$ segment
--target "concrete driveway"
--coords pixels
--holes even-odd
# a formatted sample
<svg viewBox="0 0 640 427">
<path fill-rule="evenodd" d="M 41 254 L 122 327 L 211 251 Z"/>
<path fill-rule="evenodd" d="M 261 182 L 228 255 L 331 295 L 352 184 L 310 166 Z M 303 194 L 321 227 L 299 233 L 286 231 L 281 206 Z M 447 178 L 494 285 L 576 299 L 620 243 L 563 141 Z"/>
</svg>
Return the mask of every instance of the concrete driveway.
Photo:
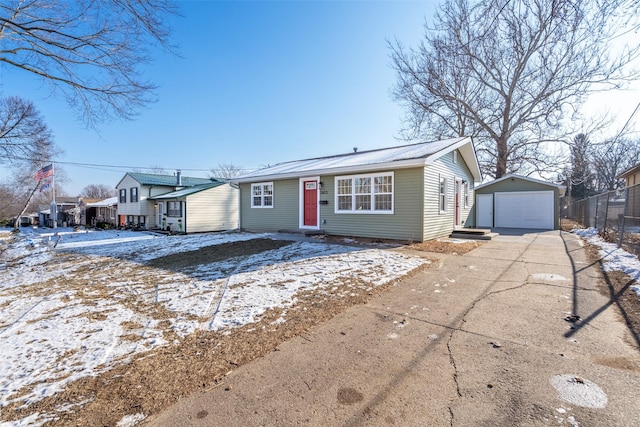
<svg viewBox="0 0 640 427">
<path fill-rule="evenodd" d="M 146 426 L 288 426 L 292 425 L 333 426 L 516 426 L 640 426 L 640 351 L 609 302 L 596 289 L 601 276 L 597 265 L 589 265 L 580 239 L 571 234 L 554 231 L 500 237 L 463 256 L 428 254 L 439 259 L 434 267 L 401 282 L 365 306 L 356 306 L 310 331 L 308 335 L 290 340 L 267 356 L 230 373 L 224 385 L 186 398 L 164 412 L 145 421 Z"/>
</svg>

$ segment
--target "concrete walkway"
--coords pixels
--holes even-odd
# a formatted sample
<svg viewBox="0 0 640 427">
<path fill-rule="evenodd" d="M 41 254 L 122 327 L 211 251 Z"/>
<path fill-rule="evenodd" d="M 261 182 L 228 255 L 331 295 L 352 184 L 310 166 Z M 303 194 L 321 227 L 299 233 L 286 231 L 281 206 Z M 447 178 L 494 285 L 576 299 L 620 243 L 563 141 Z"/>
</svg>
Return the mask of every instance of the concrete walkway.
<svg viewBox="0 0 640 427">
<path fill-rule="evenodd" d="M 580 238 L 557 231 L 500 237 L 463 256 L 443 255 L 428 270 L 401 282 L 365 306 L 356 306 L 309 332 L 281 345 L 278 350 L 229 374 L 226 385 L 188 397 L 157 416 L 147 419 L 145 424 L 156 426 L 383 426 L 387 425 L 406 426 L 640 426 L 640 351 L 607 299 L 596 290 L 600 275 L 597 265 L 588 265 Z"/>
</svg>

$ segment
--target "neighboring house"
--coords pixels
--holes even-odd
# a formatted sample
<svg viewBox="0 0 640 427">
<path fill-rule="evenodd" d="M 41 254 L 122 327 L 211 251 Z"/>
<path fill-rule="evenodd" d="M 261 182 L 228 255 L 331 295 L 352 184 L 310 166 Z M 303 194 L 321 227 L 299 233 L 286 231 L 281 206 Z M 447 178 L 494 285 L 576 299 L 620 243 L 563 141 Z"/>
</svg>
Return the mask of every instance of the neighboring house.
<svg viewBox="0 0 640 427">
<path fill-rule="evenodd" d="M 611 216 L 622 214 L 626 215 L 628 220 L 632 220 L 632 217 L 640 218 L 640 164 L 636 164 L 616 177 L 618 179 L 624 179 L 626 191 L 624 193 L 624 199 L 609 200 L 608 211 L 613 210 L 613 212 L 610 212 Z M 612 205 L 617 205 L 617 209 L 611 209 Z M 638 219 L 633 219 L 638 223 Z M 623 202 L 621 208 L 619 205 Z"/>
<path fill-rule="evenodd" d="M 640 164 L 637 164 L 623 172 L 615 178 L 625 180 L 625 187 L 629 188 L 635 185 L 640 184 Z"/>
<path fill-rule="evenodd" d="M 39 206 L 38 217 L 39 224 L 48 227 L 53 227 L 55 219 L 55 225 L 65 227 L 79 225 L 80 223 L 80 209 L 81 199 L 77 197 L 56 196 L 55 202 L 52 201 L 49 206 L 45 205 Z"/>
<path fill-rule="evenodd" d="M 146 229 L 161 229 L 188 233 L 229 230 L 238 228 L 238 191 L 225 181 L 213 178 L 198 178 L 183 176 L 179 172 L 175 175 L 168 175 L 133 173 L 127 173 L 116 186 L 118 197 L 117 209 L 118 225 Z"/>
<path fill-rule="evenodd" d="M 249 231 L 267 231 L 300 230 L 337 235 L 418 241 L 447 236 L 455 229 L 473 222 L 470 214 L 474 198 L 473 193 L 475 183 L 481 181 L 481 174 L 471 138 L 465 137 L 427 143 L 423 143 L 282 163 L 231 179 L 240 187 L 240 228 Z"/>
<path fill-rule="evenodd" d="M 82 205 L 83 209 L 81 216 L 84 225 L 95 226 L 101 224 L 108 224 L 112 226 L 116 226 L 118 197 L 112 197 L 103 200 L 85 199 L 82 200 L 83 204 Z"/>
<path fill-rule="evenodd" d="M 94 226 L 95 222 L 96 208 L 89 206 L 94 203 L 98 202 L 102 199 L 90 198 L 81 198 L 79 206 L 79 217 L 80 219 L 79 224 L 85 226 Z"/>
<path fill-rule="evenodd" d="M 559 229 L 560 207 L 560 198 L 564 196 L 566 187 L 561 185 L 522 176 L 511 174 L 496 180 L 477 186 L 475 190 L 476 195 L 475 212 L 477 228 L 508 228 L 531 229 Z"/>
</svg>

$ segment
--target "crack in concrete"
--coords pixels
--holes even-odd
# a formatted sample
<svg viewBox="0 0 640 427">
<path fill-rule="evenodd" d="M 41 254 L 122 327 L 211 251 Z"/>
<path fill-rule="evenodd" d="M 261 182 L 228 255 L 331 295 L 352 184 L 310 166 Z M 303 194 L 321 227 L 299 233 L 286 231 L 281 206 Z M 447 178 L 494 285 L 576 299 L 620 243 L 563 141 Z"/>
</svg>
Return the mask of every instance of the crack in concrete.
<svg viewBox="0 0 640 427">
<path fill-rule="evenodd" d="M 449 358 L 450 363 L 454 370 L 453 374 L 453 378 L 456 388 L 457 396 L 462 398 L 462 394 L 460 390 L 460 386 L 458 380 L 458 371 L 452 349 L 451 349 L 450 345 L 453 334 L 456 330 L 452 330 L 449 335 L 449 338 L 447 342 L 447 347 Z M 449 409 L 451 410 L 451 406 Z"/>
<path fill-rule="evenodd" d="M 475 307 L 477 303 L 492 295 L 521 288 L 529 284 L 528 280 L 521 284 L 510 288 L 493 291 L 489 291 L 488 289 L 501 282 L 501 278 L 515 265 L 522 263 L 524 268 L 527 273 L 527 280 L 530 275 L 529 271 L 526 267 L 526 261 L 522 260 L 522 256 L 525 252 L 537 239 L 537 236 L 520 252 L 516 258 L 505 270 L 500 273 L 496 279 L 492 281 L 485 292 L 475 299 L 459 317 L 460 324 L 465 323 L 468 315 Z M 451 346 L 451 342 L 456 331 L 462 331 L 460 327 L 452 327 L 447 344 L 449 359 L 454 371 L 453 378 L 456 388 L 458 398 L 462 398 L 462 393 L 460 389 L 460 385 L 458 379 L 458 369 L 455 363 L 455 359 Z M 451 426 L 454 423 L 452 406 L 448 407 L 451 417 Z"/>
<path fill-rule="evenodd" d="M 458 367 L 455 360 L 454 351 L 451 345 L 455 331 L 462 331 L 459 326 L 465 322 L 465 318 L 478 302 L 491 295 L 497 292 L 504 292 L 505 290 L 491 291 L 491 288 L 502 282 L 502 278 L 510 271 L 513 266 L 521 262 L 521 255 L 537 240 L 537 236 L 520 252 L 515 260 L 508 266 L 485 288 L 484 292 L 471 303 L 464 312 L 456 316 L 451 321 L 448 326 L 443 326 L 451 331 L 447 343 L 447 350 L 449 354 L 449 359 L 454 371 L 454 375 L 453 380 L 456 385 L 456 390 L 458 398 L 462 398 L 462 392 L 459 382 Z M 367 407 L 370 410 L 382 402 L 389 394 L 391 389 L 397 386 L 426 355 L 433 350 L 436 340 L 423 347 L 405 368 L 402 372 L 397 375 L 385 388 L 369 400 Z M 360 425 L 366 417 L 366 412 L 359 412 L 349 419 L 344 425 L 347 426 L 353 426 Z M 449 405 L 448 408 L 451 415 L 451 426 L 454 422 L 452 405 Z M 400 316 L 409 317 L 406 313 L 394 313 Z M 513 290 L 514 288 L 525 286 L 526 282 L 525 283 L 507 290 Z"/>
</svg>

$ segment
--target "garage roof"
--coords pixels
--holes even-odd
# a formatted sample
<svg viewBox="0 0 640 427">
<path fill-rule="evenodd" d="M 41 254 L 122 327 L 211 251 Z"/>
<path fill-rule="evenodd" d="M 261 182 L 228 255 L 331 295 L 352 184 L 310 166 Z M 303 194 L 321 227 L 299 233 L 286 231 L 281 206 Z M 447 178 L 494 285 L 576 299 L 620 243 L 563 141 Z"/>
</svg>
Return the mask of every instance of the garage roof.
<svg viewBox="0 0 640 427">
<path fill-rule="evenodd" d="M 479 185 L 475 187 L 476 190 L 493 185 L 506 180 L 511 179 L 518 179 L 548 186 L 559 189 L 560 197 L 564 196 L 566 190 L 566 186 L 546 181 L 536 179 L 528 177 L 515 174 L 508 174 L 498 179 Z"/>
</svg>

